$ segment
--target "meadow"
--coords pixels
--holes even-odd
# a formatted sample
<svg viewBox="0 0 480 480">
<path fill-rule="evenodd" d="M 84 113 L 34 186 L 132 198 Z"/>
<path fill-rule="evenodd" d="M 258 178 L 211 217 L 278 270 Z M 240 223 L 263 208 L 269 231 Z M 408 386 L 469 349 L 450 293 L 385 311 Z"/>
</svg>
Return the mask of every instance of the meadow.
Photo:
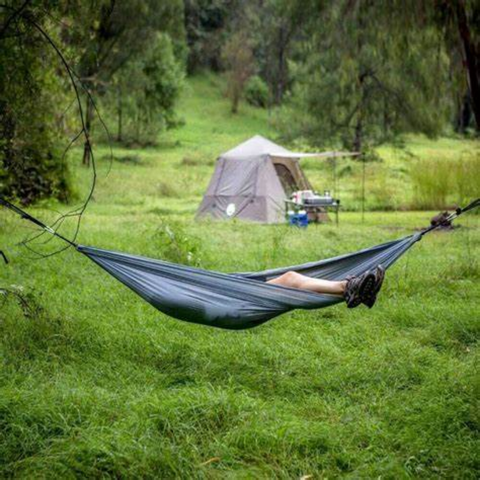
<svg viewBox="0 0 480 480">
<path fill-rule="evenodd" d="M 466 215 L 458 221 L 459 229 L 429 234 L 390 270 L 376 308 L 347 310 L 343 305 L 316 311 L 294 311 L 250 331 L 230 332 L 181 322 L 162 315 L 73 249 L 41 261 L 16 243 L 35 230 L 8 212 L 0 211 L 0 246 L 11 262 L 0 267 L 0 286 L 9 290 L 0 297 L 0 478 L 339 478 L 479 478 L 478 376 L 480 215 Z M 348 252 L 400 237 L 427 225 L 435 210 L 411 210 L 426 201 L 414 188 L 425 183 L 413 162 L 454 164 L 471 157 L 472 170 L 455 183 L 470 192 L 479 188 L 474 180 L 467 181 L 477 169 L 478 142 L 448 138 L 433 140 L 411 136 L 402 150 L 387 145 L 378 150 L 383 161 L 366 164 L 367 211 L 362 217 L 358 189 L 362 166 L 349 161 L 337 166 L 342 173 L 336 190 L 347 210 L 340 213 L 340 224 L 311 225 L 304 231 L 284 225 L 265 226 L 238 222 L 194 222 L 194 214 L 211 175 L 217 155 L 257 133 L 276 139 L 274 123 L 268 112 L 241 104 L 240 114 L 232 117 L 215 76 L 189 79 L 180 109 L 186 125 L 162 135 L 158 146 L 145 149 L 114 148 L 112 161 L 107 146 L 97 144 L 98 183 L 78 237 L 79 243 L 226 271 L 246 271 L 304 262 Z M 308 160 L 303 167 L 317 189 L 332 189 L 331 164 Z M 69 159 L 79 198 L 88 190 L 91 172 L 80 166 L 80 155 L 75 150 Z M 28 211 L 51 222 L 62 205 L 47 202 Z M 444 202 L 463 201 L 454 188 L 446 190 Z M 38 248 L 49 251 L 61 245 L 55 240 Z"/>
</svg>

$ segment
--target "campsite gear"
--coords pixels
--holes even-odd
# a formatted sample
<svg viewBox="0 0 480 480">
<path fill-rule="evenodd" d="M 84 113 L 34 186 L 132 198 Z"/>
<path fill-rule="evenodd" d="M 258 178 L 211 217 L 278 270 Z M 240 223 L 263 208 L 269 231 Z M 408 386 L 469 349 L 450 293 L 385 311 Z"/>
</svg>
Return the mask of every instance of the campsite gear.
<svg viewBox="0 0 480 480">
<path fill-rule="evenodd" d="M 297 212 L 304 209 L 307 213 L 309 222 L 314 223 L 326 222 L 329 220 L 327 210 L 333 209 L 335 213 L 336 223 L 338 226 L 338 214 L 340 205 L 340 201 L 330 197 L 326 198 L 314 195 L 315 196 L 301 200 L 297 200 L 298 196 L 293 200 L 285 199 L 285 208 L 287 211 L 292 210 Z"/>
<path fill-rule="evenodd" d="M 304 203 L 307 205 L 318 206 L 330 206 L 334 205 L 336 201 L 331 197 L 315 195 L 311 196 L 304 199 Z"/>
<path fill-rule="evenodd" d="M 381 264 L 386 270 L 410 248 L 426 234 L 438 227 L 432 225 L 421 232 L 352 253 L 300 265 L 255 272 L 226 274 L 123 253 L 75 244 L 11 203 L 0 198 L 0 203 L 30 221 L 73 246 L 160 311 L 175 318 L 194 323 L 236 330 L 254 327 L 296 308 L 308 310 L 322 308 L 342 302 L 342 297 L 286 287 L 265 282 L 292 270 L 314 278 L 342 281 L 350 275 L 357 276 Z M 463 209 L 459 208 L 448 217 L 449 221 L 480 205 L 479 198 Z"/>
<path fill-rule="evenodd" d="M 380 264 L 374 272 L 375 276 L 375 282 L 374 287 L 372 291 L 369 295 L 363 296 L 362 303 L 366 305 L 368 308 L 372 308 L 376 302 L 377 296 L 383 284 L 385 276 L 385 270 Z"/>
<path fill-rule="evenodd" d="M 284 202 L 294 191 L 303 190 L 313 190 L 311 185 L 300 166 L 299 159 L 307 157 L 328 157 L 337 152 L 311 153 L 292 152 L 259 135 L 257 135 L 223 154 L 218 158 L 214 172 L 204 197 L 197 212 L 196 218 L 212 217 L 218 219 L 236 218 L 264 223 L 280 223 L 284 221 L 285 211 Z"/>
<path fill-rule="evenodd" d="M 308 226 L 308 216 L 306 212 L 305 211 L 301 211 L 297 213 L 292 213 L 289 218 L 289 224 L 293 226 L 296 226 L 302 228 L 307 228 Z"/>
<path fill-rule="evenodd" d="M 351 276 L 347 277 L 347 283 L 344 294 L 344 298 L 348 308 L 354 308 L 360 305 L 365 299 L 370 297 L 375 285 L 375 275 L 372 271 L 368 270 L 359 276 Z"/>
</svg>

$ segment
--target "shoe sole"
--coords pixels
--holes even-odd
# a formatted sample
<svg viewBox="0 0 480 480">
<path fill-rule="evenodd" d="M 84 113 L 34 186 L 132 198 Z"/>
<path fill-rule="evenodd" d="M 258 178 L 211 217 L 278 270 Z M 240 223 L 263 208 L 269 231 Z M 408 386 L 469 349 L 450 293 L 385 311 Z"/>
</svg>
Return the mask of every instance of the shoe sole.
<svg viewBox="0 0 480 480">
<path fill-rule="evenodd" d="M 375 274 L 369 273 L 363 280 L 359 288 L 359 290 L 355 298 L 352 302 L 347 305 L 348 308 L 354 308 L 358 306 L 362 303 L 364 298 L 372 295 L 373 289 L 375 285 Z"/>
<path fill-rule="evenodd" d="M 379 273 L 379 278 L 375 273 L 375 284 L 373 290 L 371 294 L 364 297 L 363 302 L 368 308 L 372 308 L 374 305 L 376 301 L 376 297 L 381 288 L 382 285 L 385 277 L 385 270 L 382 268 L 381 270 L 377 270 Z"/>
</svg>

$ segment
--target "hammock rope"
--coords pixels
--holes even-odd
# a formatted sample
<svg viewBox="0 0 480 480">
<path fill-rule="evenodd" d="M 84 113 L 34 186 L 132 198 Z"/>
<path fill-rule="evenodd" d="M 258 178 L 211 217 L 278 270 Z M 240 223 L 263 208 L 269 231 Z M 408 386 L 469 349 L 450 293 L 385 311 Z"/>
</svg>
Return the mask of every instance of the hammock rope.
<svg viewBox="0 0 480 480">
<path fill-rule="evenodd" d="M 287 267 L 267 270 L 259 272 L 235 273 L 230 274 L 190 267 L 159 260 L 75 244 L 32 216 L 5 200 L 0 199 L 0 203 L 50 233 L 67 242 L 160 311 L 175 318 L 189 322 L 233 330 L 252 328 L 293 309 L 319 309 L 343 302 L 342 296 L 322 294 L 268 283 L 266 281 L 292 270 L 314 278 L 321 278 L 329 280 L 343 280 L 349 275 L 358 275 L 381 264 L 386 270 L 426 234 L 453 220 L 462 214 L 480 205 L 480 198 L 463 208 L 459 208 L 442 222 L 411 235 L 355 252 L 323 260 Z"/>
</svg>

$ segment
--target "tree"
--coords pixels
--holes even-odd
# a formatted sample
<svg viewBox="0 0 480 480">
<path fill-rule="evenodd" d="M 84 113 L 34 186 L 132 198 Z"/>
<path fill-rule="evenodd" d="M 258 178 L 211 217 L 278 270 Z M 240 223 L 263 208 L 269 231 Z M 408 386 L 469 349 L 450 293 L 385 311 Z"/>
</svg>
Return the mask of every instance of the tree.
<svg viewBox="0 0 480 480">
<path fill-rule="evenodd" d="M 480 132 L 480 3 L 476 0 L 394 0 L 389 2 L 387 9 L 383 11 L 382 15 L 387 22 L 386 28 L 394 32 L 398 30 L 398 26 L 417 32 L 424 30 L 436 29 L 440 35 L 438 37 L 438 47 L 446 50 L 449 54 L 451 64 L 455 65 L 454 70 L 463 72 L 464 82 L 457 82 L 457 86 L 466 83 L 468 89 L 467 96 L 461 91 L 462 100 L 469 98 L 476 122 L 477 132 Z M 369 3 L 369 0 L 350 0 L 347 4 L 350 10 Z"/>
<path fill-rule="evenodd" d="M 440 133 L 452 108 L 452 98 L 448 95 L 449 83 L 449 60 L 438 30 L 432 26 L 421 29 L 409 29 L 401 22 L 394 23 L 390 17 L 390 5 L 366 0 L 333 3 L 312 17 L 308 26 L 309 37 L 304 39 L 296 48 L 302 55 L 302 62 L 296 64 L 297 83 L 295 89 L 295 107 L 299 115 L 292 111 L 288 112 L 287 124 L 291 135 L 305 135 L 314 143 L 321 144 L 338 142 L 356 151 L 361 151 L 366 147 L 391 139 L 404 132 L 413 131 L 433 135 Z M 291 115 L 299 118 L 292 121 Z"/>
<path fill-rule="evenodd" d="M 231 109 L 232 113 L 237 113 L 240 100 L 245 86 L 248 80 L 254 71 L 254 59 L 252 50 L 249 39 L 245 31 L 241 30 L 232 34 L 227 42 L 222 49 L 222 58 L 226 69 L 228 85 L 227 88 L 227 94 L 231 101 Z"/>
<path fill-rule="evenodd" d="M 68 199 L 70 192 L 67 167 L 62 158 L 59 139 L 61 130 L 61 119 L 56 108 L 65 98 L 65 79 L 59 66 L 58 57 L 31 22 L 38 22 L 39 26 L 45 27 L 45 11 L 50 12 L 49 5 L 38 2 L 25 2 L 19 7 L 15 1 L 0 8 L 0 195 L 18 198 L 22 204 L 29 204 L 39 199 L 52 196 L 64 201 Z M 47 26 L 54 31 L 52 25 Z"/>
<path fill-rule="evenodd" d="M 480 132 L 480 26 L 480 6 L 478 2 L 468 2 L 468 8 L 466 0 L 457 0 L 454 14 L 456 19 L 458 30 L 462 45 L 463 56 L 473 109 L 476 121 L 477 132 Z"/>
<path fill-rule="evenodd" d="M 312 13 L 317 11 L 320 7 L 315 0 L 294 1 L 290 0 L 257 0 L 251 2 L 247 9 L 248 20 L 250 35 L 254 40 L 254 50 L 261 76 L 266 80 L 270 87 L 274 103 L 280 105 L 284 96 L 291 83 L 291 78 L 289 72 L 289 61 L 293 55 L 292 47 L 301 39 L 304 32 L 304 27 L 311 17 Z"/>
<path fill-rule="evenodd" d="M 89 2 L 78 0 L 68 3 L 64 13 L 71 23 L 75 22 L 76 28 L 65 32 L 65 40 L 78 52 L 78 71 L 82 81 L 93 95 L 102 95 L 111 83 L 114 75 L 129 63 L 141 57 L 155 39 L 158 32 L 165 32 L 171 35 L 173 39 L 178 41 L 179 49 L 183 41 L 183 17 L 181 0 L 133 0 L 118 2 L 114 0 L 95 0 Z M 90 96 L 85 96 L 86 125 L 87 135 L 90 135 L 94 111 L 94 106 Z M 85 141 L 83 159 L 83 163 L 88 166 L 90 162 L 89 143 Z"/>
<path fill-rule="evenodd" d="M 461 99 L 460 115 L 464 116 L 463 123 L 468 118 L 470 106 L 475 120 L 477 133 L 480 132 L 480 3 L 475 0 L 423 0 L 419 2 L 409 2 L 405 11 L 399 8 L 399 14 L 407 17 L 414 26 L 421 27 L 427 24 L 435 26 L 442 33 L 444 42 L 450 54 L 450 58 L 456 72 L 461 72 L 465 81 L 457 83 L 465 86 L 460 93 Z"/>
<path fill-rule="evenodd" d="M 183 65 L 175 56 L 171 38 L 166 34 L 159 33 L 141 57 L 128 63 L 116 73 L 113 79 L 113 87 L 105 97 L 105 104 L 112 110 L 116 110 L 117 118 L 117 140 L 127 143 L 136 143 L 144 144 L 155 143 L 159 131 L 165 128 L 169 128 L 175 125 L 175 104 L 178 98 L 183 81 Z"/>
<path fill-rule="evenodd" d="M 221 46 L 225 41 L 228 26 L 232 17 L 237 10 L 238 0 L 184 0 L 185 8 L 185 26 L 188 48 L 189 48 L 187 68 L 189 73 L 193 73 L 203 68 L 219 71 L 221 68 Z"/>
</svg>

